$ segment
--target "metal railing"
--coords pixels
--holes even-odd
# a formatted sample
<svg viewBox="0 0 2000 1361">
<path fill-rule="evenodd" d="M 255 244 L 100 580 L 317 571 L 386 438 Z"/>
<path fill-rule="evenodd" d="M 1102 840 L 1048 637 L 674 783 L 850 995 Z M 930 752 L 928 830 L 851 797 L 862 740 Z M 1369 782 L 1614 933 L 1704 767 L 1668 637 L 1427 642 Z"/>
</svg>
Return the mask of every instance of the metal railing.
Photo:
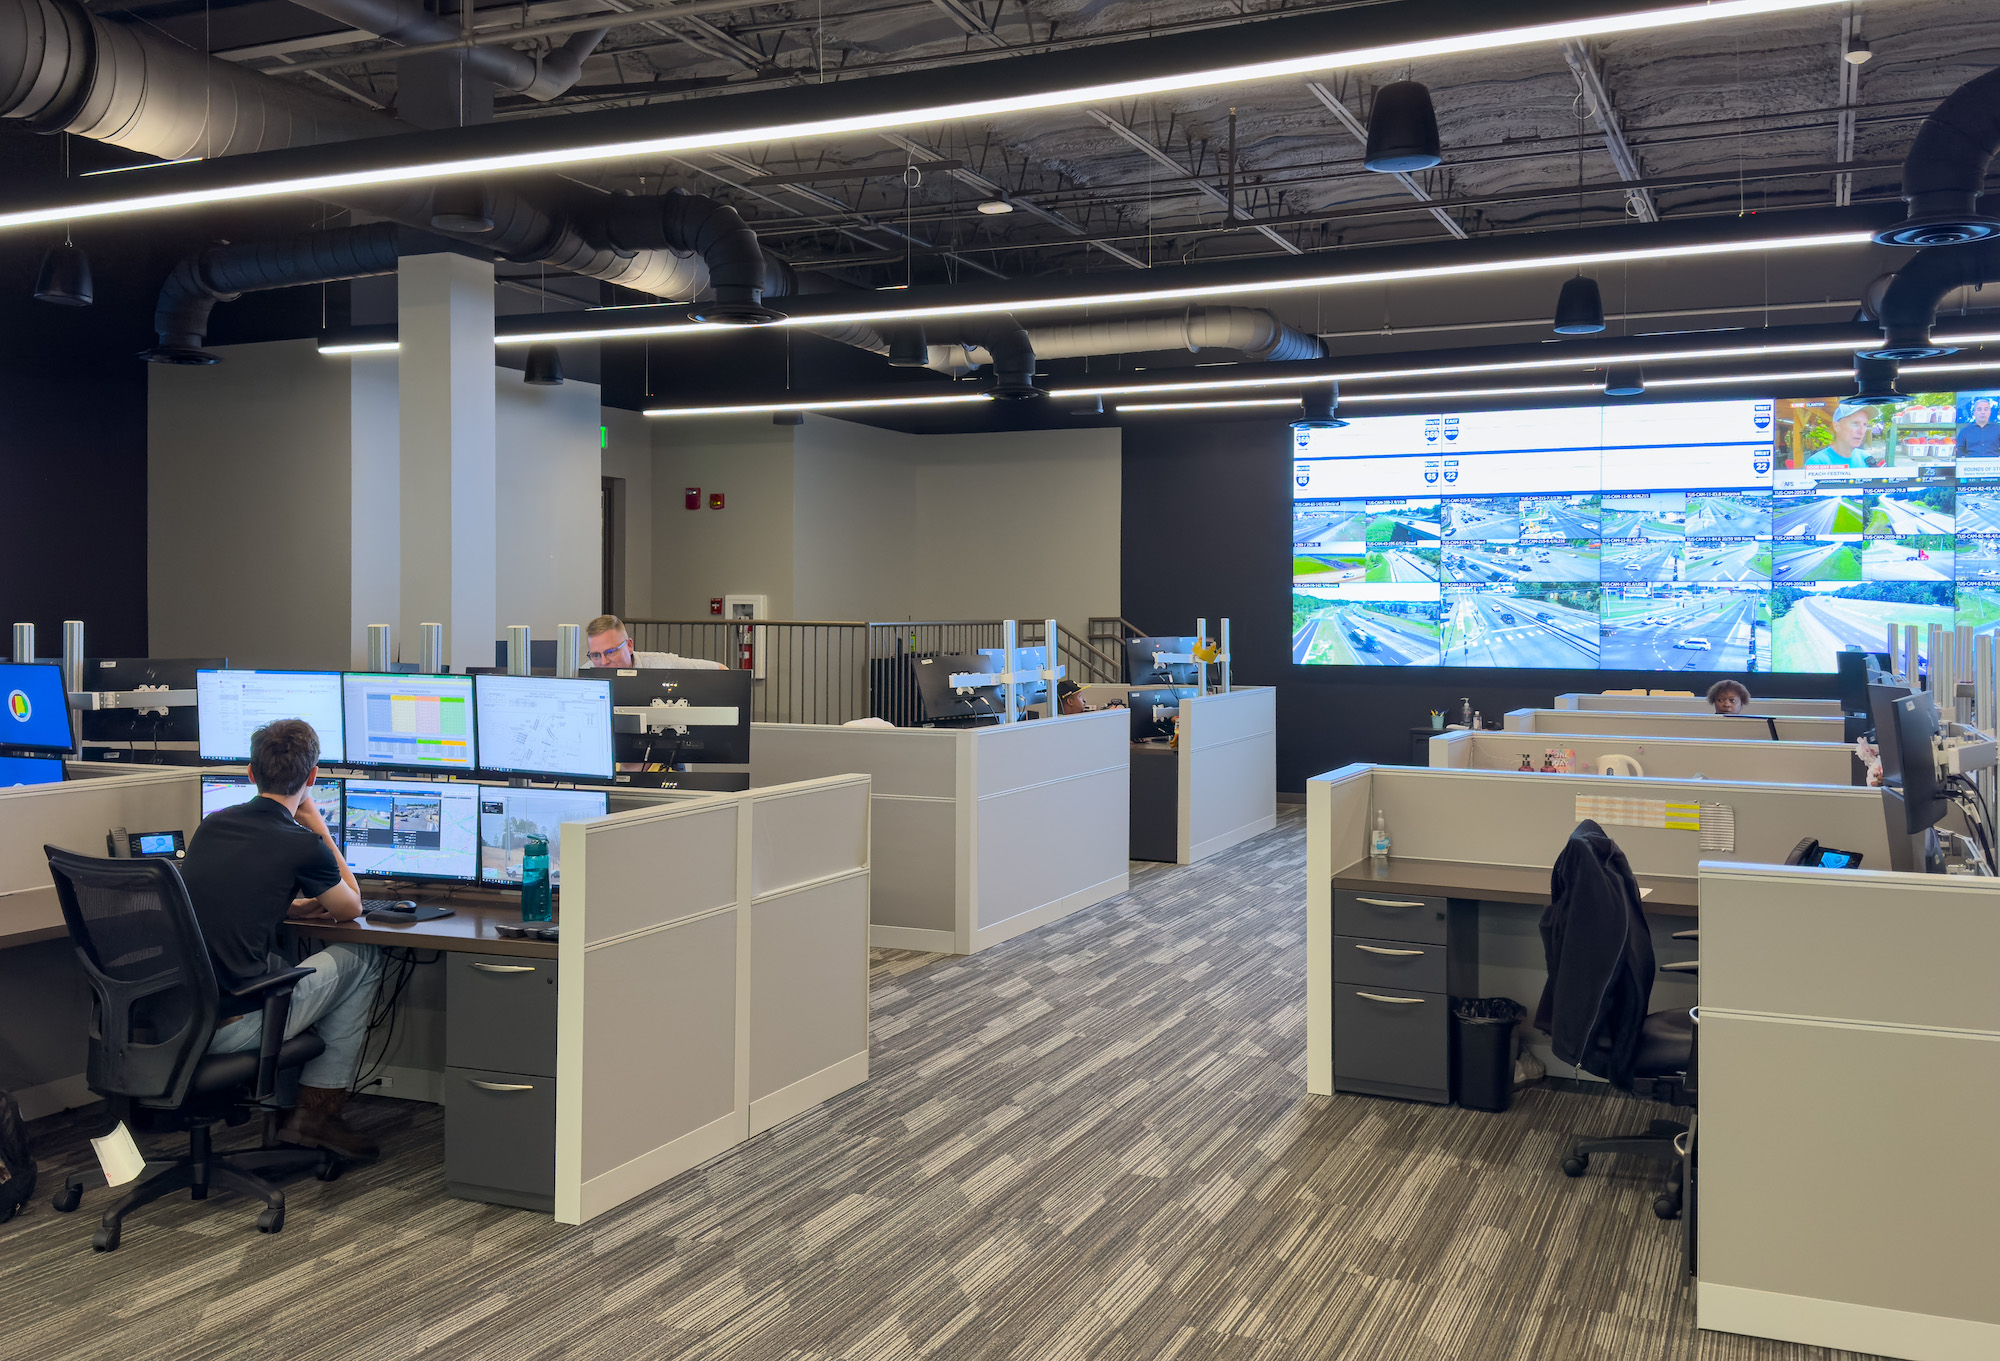
<svg viewBox="0 0 2000 1361">
<path fill-rule="evenodd" d="M 669 653 L 754 671 L 757 682 L 752 689 L 752 720 L 758 722 L 839 724 L 870 714 L 869 625 L 863 622 L 758 620 L 753 622 L 710 618 L 693 620 L 630 620 L 626 623 L 636 651 Z"/>
<path fill-rule="evenodd" d="M 868 648 L 872 714 L 898 726 L 915 726 L 922 721 L 923 711 L 909 658 L 942 654 L 965 654 L 1005 646 L 1002 620 L 971 621 L 914 621 L 868 624 Z"/>
<path fill-rule="evenodd" d="M 1115 668 L 1114 683 L 1122 683 L 1126 673 L 1126 639 L 1146 635 L 1138 626 L 1120 616 L 1090 618 L 1087 625 L 1088 633 L 1086 641 L 1090 647 L 1107 658 Z"/>
</svg>

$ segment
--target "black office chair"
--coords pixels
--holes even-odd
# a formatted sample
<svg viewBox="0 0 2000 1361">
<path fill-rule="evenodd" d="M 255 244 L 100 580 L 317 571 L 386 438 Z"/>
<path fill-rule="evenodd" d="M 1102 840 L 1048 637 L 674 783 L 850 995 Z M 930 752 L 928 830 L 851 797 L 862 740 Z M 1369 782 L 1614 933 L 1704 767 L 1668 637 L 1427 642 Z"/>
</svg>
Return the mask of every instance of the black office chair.
<svg viewBox="0 0 2000 1361">
<path fill-rule="evenodd" d="M 313 969 L 289 968 L 236 989 L 220 990 L 185 886 L 175 865 L 164 859 L 98 859 L 44 847 L 69 934 L 94 996 L 86 1082 L 109 1103 L 111 1116 L 138 1130 L 188 1132 L 188 1156 L 147 1163 L 147 1173 L 105 1212 L 91 1245 L 100 1252 L 117 1248 L 125 1215 L 183 1188 L 199 1201 L 215 1188 L 263 1201 L 256 1228 L 274 1234 L 284 1225 L 284 1192 L 263 1178 L 313 1170 L 322 1181 L 337 1177 L 341 1165 L 330 1151 L 278 1145 L 276 1110 L 264 1109 L 264 1147 L 219 1155 L 211 1148 L 212 1127 L 218 1122 L 241 1126 L 272 1098 L 280 1080 L 323 1051 L 323 1041 L 310 1032 L 283 1040 L 294 988 Z M 246 1009 L 262 1005 L 262 1042 L 258 1051 L 211 1055 L 206 1050 L 224 1014 L 225 994 Z M 72 1212 L 80 1203 L 85 1181 L 75 1176 L 52 1199 L 56 1211 Z"/>
<path fill-rule="evenodd" d="M 1684 1008 L 1639 1013 L 1650 993 L 1654 972 L 1695 973 L 1698 960 L 1656 966 L 1637 885 L 1624 854 L 1593 821 L 1578 825 L 1554 873 L 1550 908 L 1542 921 L 1549 981 L 1536 1024 L 1554 1037 L 1559 1029 L 1573 1036 L 1579 1032 L 1569 1011 L 1587 997 L 1600 1011 L 1585 1019 L 1586 1047 L 1566 1054 L 1558 1042 L 1557 1057 L 1641 1097 L 1676 1106 L 1693 1107 L 1696 1093 L 1696 1014 Z M 1652 1203 L 1657 1217 L 1670 1220 L 1681 1216 L 1686 1181 L 1681 1152 L 1688 1125 L 1673 1120 L 1653 1120 L 1645 1133 L 1616 1136 L 1581 1136 L 1574 1139 L 1560 1166 L 1570 1178 L 1583 1175 L 1593 1154 L 1630 1154 L 1668 1163 L 1668 1185 Z M 1557 984 L 1565 944 L 1579 934 L 1593 945 L 1583 989 L 1560 989 Z M 1698 931 L 1674 932 L 1674 939 L 1698 939 Z M 1596 914 L 1591 922 L 1571 914 Z"/>
</svg>

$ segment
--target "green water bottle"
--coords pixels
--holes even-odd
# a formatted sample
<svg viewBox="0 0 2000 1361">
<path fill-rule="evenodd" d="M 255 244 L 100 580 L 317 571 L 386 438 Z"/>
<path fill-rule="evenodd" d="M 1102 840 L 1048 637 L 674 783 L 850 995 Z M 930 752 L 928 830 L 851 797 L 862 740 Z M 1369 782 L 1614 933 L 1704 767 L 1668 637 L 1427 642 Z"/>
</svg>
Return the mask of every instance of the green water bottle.
<svg viewBox="0 0 2000 1361">
<path fill-rule="evenodd" d="M 549 846 L 546 836 L 530 835 L 523 841 L 522 880 L 522 920 L 527 921 L 549 921 L 552 917 Z"/>
</svg>

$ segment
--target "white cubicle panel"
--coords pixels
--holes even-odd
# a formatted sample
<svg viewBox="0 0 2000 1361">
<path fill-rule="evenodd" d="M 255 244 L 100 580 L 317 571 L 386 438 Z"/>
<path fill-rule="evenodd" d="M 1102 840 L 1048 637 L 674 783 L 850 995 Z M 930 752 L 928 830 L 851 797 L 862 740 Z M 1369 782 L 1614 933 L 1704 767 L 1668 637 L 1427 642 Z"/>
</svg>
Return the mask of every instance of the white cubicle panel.
<svg viewBox="0 0 2000 1361">
<path fill-rule="evenodd" d="M 867 955 L 867 779 L 850 776 L 739 794 L 720 794 L 563 825 L 564 877 L 556 1081 L 556 1219 L 583 1223 L 866 1077 Z"/>
<path fill-rule="evenodd" d="M 1275 688 L 1249 687 L 1179 701 L 1177 860 L 1183 864 L 1192 863 L 1269 830 L 1276 826 L 1276 743 Z"/>
<path fill-rule="evenodd" d="M 1520 709 L 1504 715 L 1504 731 L 1553 735 L 1715 738 L 1770 741 L 1771 725 L 1758 715 L 1728 716 L 1707 713 L 1689 714 L 1607 711 L 1580 709 Z M 1779 741 L 1844 742 L 1844 720 L 1837 715 L 1832 717 L 1772 715 Z"/>
<path fill-rule="evenodd" d="M 1478 732 L 1460 729 L 1429 738 L 1429 766 L 1436 768 L 1518 771 L 1523 755 L 1537 771 L 1550 748 L 1573 749 L 1580 769 L 1595 772 L 1601 758 L 1618 754 L 1638 762 L 1643 776 L 1805 784 L 1851 785 L 1854 765 L 1851 747 L 1841 743 L 1746 741 L 1730 739 L 1548 735 L 1525 732 Z"/>
<path fill-rule="evenodd" d="M 1916 1361 L 1983 1361 L 2000 1354 L 2000 1095 L 2000 892 L 1992 879 L 1844 871 L 1706 866 L 1701 869 L 1701 990 L 1697 1324 L 1702 1328 Z"/>
<path fill-rule="evenodd" d="M 119 826 L 131 832 L 180 830 L 191 837 L 200 819 L 200 768 L 158 766 L 124 770 L 102 777 L 0 789 L 0 944 L 18 944 L 61 936 L 64 931 L 43 848 L 46 843 L 91 856 L 107 855 L 106 833 Z"/>
<path fill-rule="evenodd" d="M 1707 715 L 1714 711 L 1704 695 L 1679 695 L 1569 692 L 1555 696 L 1551 706 L 1558 709 L 1631 712 L 1676 713 Z M 1810 717 L 1841 717 L 1842 709 L 1839 700 L 1754 697 L 1749 708 L 1756 713 Z"/>
<path fill-rule="evenodd" d="M 1129 825 L 1129 714 L 1117 709 L 973 729 L 904 729 L 793 724 L 755 724 L 752 747 L 753 787 L 856 771 L 870 775 L 872 788 L 871 941 L 880 946 L 969 954 L 1113 896 L 1127 888 Z"/>
</svg>

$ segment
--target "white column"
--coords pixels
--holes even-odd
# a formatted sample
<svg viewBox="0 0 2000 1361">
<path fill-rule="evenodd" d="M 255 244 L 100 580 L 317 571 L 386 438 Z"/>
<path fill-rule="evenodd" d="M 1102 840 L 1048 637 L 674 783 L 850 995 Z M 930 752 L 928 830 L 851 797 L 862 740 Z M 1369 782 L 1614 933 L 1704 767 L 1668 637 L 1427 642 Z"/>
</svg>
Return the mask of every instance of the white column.
<svg viewBox="0 0 2000 1361">
<path fill-rule="evenodd" d="M 401 637 L 415 638 L 418 623 L 432 619 L 444 622 L 446 659 L 455 671 L 470 665 L 491 666 L 497 626 L 496 492 L 494 354 L 494 278 L 492 264 L 444 253 L 403 257 L 398 270 L 400 446 Z"/>
</svg>

